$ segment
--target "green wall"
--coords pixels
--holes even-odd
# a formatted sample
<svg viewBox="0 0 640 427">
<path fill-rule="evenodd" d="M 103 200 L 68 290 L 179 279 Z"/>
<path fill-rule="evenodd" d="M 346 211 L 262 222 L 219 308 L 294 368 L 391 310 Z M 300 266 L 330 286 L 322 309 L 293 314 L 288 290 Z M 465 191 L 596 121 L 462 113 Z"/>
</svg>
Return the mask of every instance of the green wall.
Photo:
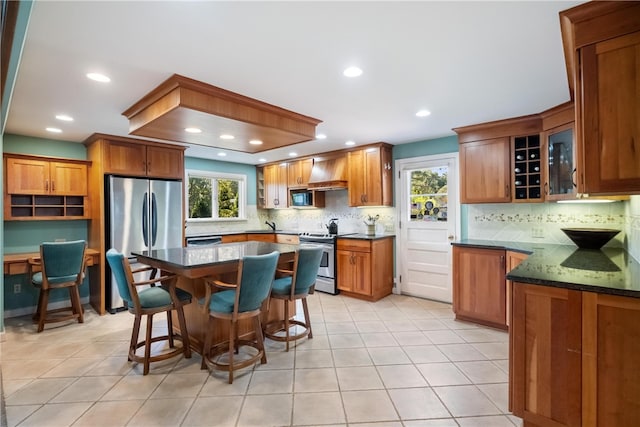
<svg viewBox="0 0 640 427">
<path fill-rule="evenodd" d="M 190 170 L 211 171 L 225 173 L 242 174 L 247 176 L 247 205 L 254 205 L 257 203 L 256 188 L 256 170 L 255 166 L 245 164 L 228 162 L 224 162 L 213 160 L 197 158 L 185 157 L 185 169 Z"/>
</svg>

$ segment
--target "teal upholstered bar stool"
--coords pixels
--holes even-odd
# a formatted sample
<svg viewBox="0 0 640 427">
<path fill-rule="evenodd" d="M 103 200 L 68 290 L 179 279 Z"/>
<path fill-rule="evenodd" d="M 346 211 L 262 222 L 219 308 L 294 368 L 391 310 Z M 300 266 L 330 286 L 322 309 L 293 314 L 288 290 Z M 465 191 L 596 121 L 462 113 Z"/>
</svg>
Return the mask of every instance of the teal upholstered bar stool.
<svg viewBox="0 0 640 427">
<path fill-rule="evenodd" d="M 206 296 L 201 302 L 209 316 L 209 320 L 202 352 L 202 369 L 207 368 L 228 371 L 228 383 L 233 383 L 234 371 L 255 364 L 259 359 L 262 364 L 266 364 L 267 360 L 264 348 L 261 322 L 260 318 L 262 305 L 269 296 L 279 257 L 279 253 L 275 251 L 269 254 L 252 256 L 246 256 L 239 261 L 237 278 L 235 284 L 231 284 L 212 279 L 206 279 Z M 238 338 L 238 321 L 244 319 L 252 319 L 255 338 L 252 340 Z M 212 347 L 216 324 L 216 320 L 227 323 L 229 328 L 228 339 Z M 239 349 L 250 351 L 241 355 Z M 215 292 L 217 288 L 222 290 Z"/>
<path fill-rule="evenodd" d="M 38 305 L 34 318 L 38 323 L 37 332 L 42 332 L 45 324 L 75 319 L 80 323 L 84 323 L 83 310 L 80 300 L 79 287 L 83 282 L 86 263 L 85 254 L 87 243 L 83 240 L 64 242 L 45 242 L 40 245 L 40 259 L 32 258 L 28 259 L 28 275 L 31 279 L 32 284 L 39 289 Z M 50 291 L 54 289 L 68 289 L 71 306 L 51 310 L 47 310 Z M 40 267 L 41 271 L 33 273 L 35 267 Z"/>
<path fill-rule="evenodd" d="M 191 352 L 189 338 L 185 320 L 183 306 L 192 302 L 191 294 L 175 286 L 176 275 L 166 275 L 155 278 L 153 274 L 149 280 L 135 281 L 134 274 L 146 271 L 155 271 L 152 267 L 147 266 L 143 268 L 132 270 L 128 259 L 114 249 L 110 249 L 106 255 L 107 260 L 116 280 L 119 293 L 130 313 L 135 316 L 133 329 L 128 354 L 128 360 L 143 363 L 143 374 L 148 375 L 150 367 L 150 363 L 167 359 L 182 354 L 187 358 L 191 358 Z M 165 312 L 167 319 L 167 335 L 152 337 L 153 319 L 154 314 Z M 170 350 L 151 356 L 151 343 L 167 340 Z M 141 320 L 145 314 L 147 319 L 145 339 L 138 342 Z M 176 311 L 180 328 L 180 335 L 173 331 L 172 311 Z M 137 355 L 135 350 L 144 346 L 144 355 Z M 174 340 L 182 341 L 180 348 L 175 346 Z M 151 285 L 139 291 L 137 287 Z"/>
<path fill-rule="evenodd" d="M 273 340 L 286 342 L 286 350 L 289 351 L 289 343 L 307 336 L 313 338 L 312 330 L 307 303 L 307 296 L 314 291 L 315 283 L 322 257 L 322 247 L 311 246 L 307 247 L 301 247 L 295 252 L 293 270 L 285 270 L 277 269 L 278 272 L 286 275 L 276 279 L 272 287 L 270 304 L 277 300 L 281 300 L 284 304 L 284 319 L 271 321 L 265 327 L 265 335 Z M 305 322 L 289 318 L 289 303 L 301 299 L 304 314 Z M 303 330 L 298 333 L 291 334 L 291 327 L 301 326 Z"/>
</svg>

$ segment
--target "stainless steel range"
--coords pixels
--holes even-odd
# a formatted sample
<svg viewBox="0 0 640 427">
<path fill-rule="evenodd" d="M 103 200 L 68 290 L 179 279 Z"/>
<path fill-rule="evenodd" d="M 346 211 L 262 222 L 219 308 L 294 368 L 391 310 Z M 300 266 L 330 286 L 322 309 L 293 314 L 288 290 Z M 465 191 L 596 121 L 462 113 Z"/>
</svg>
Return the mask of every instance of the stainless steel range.
<svg viewBox="0 0 640 427">
<path fill-rule="evenodd" d="M 301 244 L 309 243 L 323 248 L 323 254 L 316 282 L 315 289 L 319 291 L 331 294 L 337 294 L 336 279 L 335 275 L 336 269 L 335 248 L 337 235 L 320 233 L 299 233 L 299 239 Z"/>
</svg>

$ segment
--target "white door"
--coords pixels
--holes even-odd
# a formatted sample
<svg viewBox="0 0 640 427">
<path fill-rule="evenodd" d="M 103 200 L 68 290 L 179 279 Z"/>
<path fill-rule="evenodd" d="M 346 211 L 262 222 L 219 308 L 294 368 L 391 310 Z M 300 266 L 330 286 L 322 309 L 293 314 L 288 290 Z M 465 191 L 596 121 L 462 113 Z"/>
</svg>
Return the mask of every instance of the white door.
<svg viewBox="0 0 640 427">
<path fill-rule="evenodd" d="M 396 270 L 399 274 L 399 293 L 446 302 L 452 302 L 452 253 L 451 242 L 459 232 L 458 173 L 458 153 L 447 154 L 396 160 L 396 170 L 400 172 L 396 178 L 397 197 L 396 204 L 399 208 L 399 239 L 397 243 L 397 263 Z"/>
</svg>

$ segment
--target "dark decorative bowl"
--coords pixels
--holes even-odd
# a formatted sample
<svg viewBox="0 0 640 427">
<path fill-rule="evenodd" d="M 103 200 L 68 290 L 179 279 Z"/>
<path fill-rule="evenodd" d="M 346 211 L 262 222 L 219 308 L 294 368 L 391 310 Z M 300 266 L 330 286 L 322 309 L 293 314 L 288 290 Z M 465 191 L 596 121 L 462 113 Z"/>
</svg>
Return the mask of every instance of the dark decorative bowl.
<svg viewBox="0 0 640 427">
<path fill-rule="evenodd" d="M 586 249 L 599 249 L 620 232 L 620 230 L 587 228 L 563 228 L 562 230 L 579 248 Z"/>
</svg>

